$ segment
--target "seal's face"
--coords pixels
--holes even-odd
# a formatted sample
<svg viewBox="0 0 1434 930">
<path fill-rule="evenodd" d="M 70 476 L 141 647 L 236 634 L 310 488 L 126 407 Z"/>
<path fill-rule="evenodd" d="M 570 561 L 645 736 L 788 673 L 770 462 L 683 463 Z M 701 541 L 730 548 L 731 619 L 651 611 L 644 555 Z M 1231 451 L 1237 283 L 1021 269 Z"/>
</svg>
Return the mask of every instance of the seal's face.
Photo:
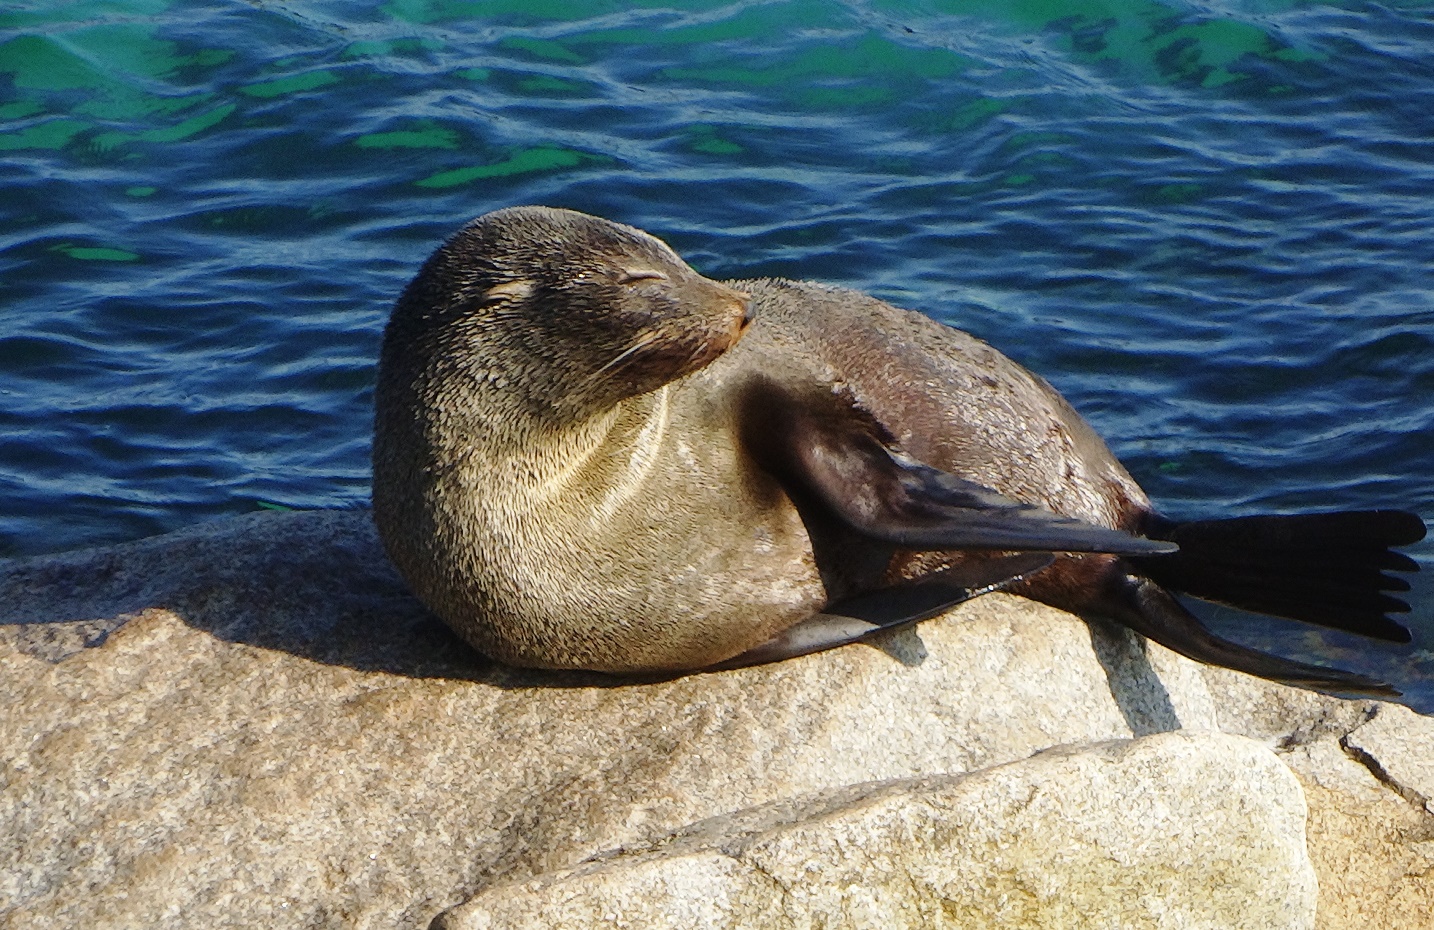
<svg viewBox="0 0 1434 930">
<path fill-rule="evenodd" d="M 663 242 L 639 230 L 575 212 L 539 207 L 516 207 L 481 216 L 452 239 L 419 276 L 436 278 L 447 295 L 445 320 L 430 320 L 459 334 L 464 353 L 485 373 L 507 369 L 519 377 L 502 380 L 524 386 L 532 409 L 579 415 L 658 388 L 708 365 L 737 342 L 752 320 L 749 295 L 697 274 Z"/>
<path fill-rule="evenodd" d="M 590 355 L 585 361 L 597 364 L 587 377 L 605 382 L 608 388 L 627 396 L 649 391 L 703 368 L 737 343 L 751 321 L 750 296 L 698 274 L 661 241 L 637 231 L 606 222 L 598 237 L 573 243 L 564 265 L 585 268 L 582 273 L 550 282 L 547 302 L 534 310 L 551 315 L 551 322 L 604 355 Z"/>
</svg>

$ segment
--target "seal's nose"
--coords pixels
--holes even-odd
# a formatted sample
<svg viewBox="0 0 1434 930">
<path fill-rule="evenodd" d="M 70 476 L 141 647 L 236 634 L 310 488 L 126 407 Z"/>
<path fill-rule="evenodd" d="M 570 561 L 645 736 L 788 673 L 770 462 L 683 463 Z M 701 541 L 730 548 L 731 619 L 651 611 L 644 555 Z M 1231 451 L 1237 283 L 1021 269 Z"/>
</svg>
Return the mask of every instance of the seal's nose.
<svg viewBox="0 0 1434 930">
<path fill-rule="evenodd" d="M 744 331 L 751 325 L 755 318 L 755 308 L 751 295 L 740 291 L 732 290 L 731 294 L 742 310 L 742 314 L 739 326 L 739 331 Z"/>
</svg>

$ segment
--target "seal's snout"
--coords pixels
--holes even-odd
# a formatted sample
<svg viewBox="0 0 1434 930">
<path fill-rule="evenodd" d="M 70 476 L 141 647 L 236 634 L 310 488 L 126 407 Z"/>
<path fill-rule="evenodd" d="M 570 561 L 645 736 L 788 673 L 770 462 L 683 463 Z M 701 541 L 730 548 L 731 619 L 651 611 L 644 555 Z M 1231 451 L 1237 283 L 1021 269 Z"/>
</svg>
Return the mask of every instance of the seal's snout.
<svg viewBox="0 0 1434 930">
<path fill-rule="evenodd" d="M 731 321 L 732 333 L 734 342 L 743 335 L 755 320 L 755 306 L 751 295 L 746 292 L 723 286 L 722 290 L 730 303 L 732 314 Z"/>
<path fill-rule="evenodd" d="M 755 320 L 755 307 L 751 296 L 743 292 L 735 292 L 740 299 L 740 303 L 742 310 L 742 314 L 740 324 L 740 331 L 745 332 Z"/>
</svg>

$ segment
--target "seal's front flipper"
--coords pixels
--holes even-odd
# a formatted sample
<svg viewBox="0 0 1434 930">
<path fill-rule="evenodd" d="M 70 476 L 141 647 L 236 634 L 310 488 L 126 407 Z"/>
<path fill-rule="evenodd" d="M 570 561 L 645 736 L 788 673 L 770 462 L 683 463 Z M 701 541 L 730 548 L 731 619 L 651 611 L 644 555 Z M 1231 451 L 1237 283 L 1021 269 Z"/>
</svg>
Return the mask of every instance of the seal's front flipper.
<svg viewBox="0 0 1434 930">
<path fill-rule="evenodd" d="M 826 614 L 857 619 L 874 625 L 881 630 L 891 630 L 928 619 L 964 601 L 1005 587 L 1033 576 L 1051 565 L 1055 558 L 1046 552 L 1028 552 L 983 559 L 971 559 L 907 582 L 853 596 L 827 607 Z"/>
<path fill-rule="evenodd" d="M 1024 553 L 962 563 L 906 583 L 854 596 L 798 623 L 760 645 L 712 668 L 727 669 L 774 662 L 859 641 L 877 633 L 895 630 L 931 618 L 960 603 L 1024 579 L 1046 568 L 1055 560 L 1047 553 Z"/>
<path fill-rule="evenodd" d="M 1267 654 L 1217 637 L 1160 585 L 1141 576 L 1127 575 L 1113 583 L 1112 594 L 1100 611 L 1140 634 L 1178 653 L 1194 660 L 1305 688 L 1351 694 L 1395 698 L 1401 694 L 1388 684 L 1364 675 L 1302 663 Z"/>
<path fill-rule="evenodd" d="M 1177 543 L 1149 539 L 1055 514 L 1046 509 L 1012 500 L 985 486 L 930 467 L 894 449 L 884 427 L 851 399 L 830 393 L 804 398 L 767 384 L 749 398 L 745 438 L 757 459 L 796 484 L 798 491 L 813 495 L 841 520 L 865 536 L 911 549 L 928 550 L 975 548 L 1006 550 L 1109 553 L 1123 555 L 1151 555 L 1177 551 Z"/>
<path fill-rule="evenodd" d="M 931 467 L 893 450 L 882 448 L 886 461 L 874 459 L 867 477 L 869 491 L 879 495 L 880 506 L 870 508 L 868 500 L 847 496 L 851 489 L 840 482 L 842 475 L 822 461 L 811 474 L 833 492 L 830 502 L 841 501 L 846 509 L 839 512 L 853 527 L 875 537 L 912 549 L 976 548 L 1108 553 L 1122 555 L 1142 555 L 1173 552 L 1178 546 L 1172 542 L 1148 539 L 1057 514 L 1041 507 L 1017 502 L 981 485 Z"/>
<path fill-rule="evenodd" d="M 803 620 L 764 643 L 739 655 L 709 667 L 713 671 L 732 669 L 775 662 L 832 648 L 859 640 L 880 630 L 878 625 L 855 618 L 822 613 L 817 613 Z"/>
</svg>

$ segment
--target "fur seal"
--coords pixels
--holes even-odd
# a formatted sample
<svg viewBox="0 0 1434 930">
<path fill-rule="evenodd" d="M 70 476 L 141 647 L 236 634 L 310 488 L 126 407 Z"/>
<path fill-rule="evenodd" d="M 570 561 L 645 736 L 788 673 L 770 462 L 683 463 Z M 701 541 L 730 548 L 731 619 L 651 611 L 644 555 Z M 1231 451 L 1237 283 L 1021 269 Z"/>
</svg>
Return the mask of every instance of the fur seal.
<svg viewBox="0 0 1434 930">
<path fill-rule="evenodd" d="M 850 290 L 776 278 L 719 283 L 698 275 L 663 242 L 637 229 L 568 210 L 519 206 L 479 216 L 439 248 L 402 293 L 384 333 L 375 395 L 374 517 L 388 553 L 421 600 L 479 650 L 507 664 L 624 673 L 668 673 L 769 661 L 829 647 L 928 617 L 967 597 L 1001 587 L 1075 612 L 1106 615 L 1190 658 L 1308 687 L 1387 694 L 1393 689 L 1368 677 L 1275 657 L 1214 637 L 1168 590 L 1399 642 L 1410 634 L 1385 614 L 1409 608 L 1384 592 L 1409 589 L 1392 571 L 1414 571 L 1416 563 L 1390 548 L 1422 539 L 1425 524 L 1414 514 L 1389 510 L 1176 523 L 1162 516 L 1091 428 L 1048 383 L 966 333 Z"/>
</svg>

